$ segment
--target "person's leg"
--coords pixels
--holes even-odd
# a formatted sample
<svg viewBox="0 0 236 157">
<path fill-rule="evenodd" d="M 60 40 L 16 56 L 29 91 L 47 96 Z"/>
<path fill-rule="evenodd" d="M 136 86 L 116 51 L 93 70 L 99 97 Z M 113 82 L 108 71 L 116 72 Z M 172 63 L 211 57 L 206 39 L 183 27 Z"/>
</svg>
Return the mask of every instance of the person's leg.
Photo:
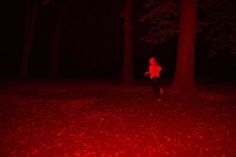
<svg viewBox="0 0 236 157">
<path fill-rule="evenodd" d="M 158 78 L 154 78 L 153 80 L 152 78 L 152 88 L 155 95 L 159 100 L 161 95 L 160 86 L 159 79 Z"/>
</svg>

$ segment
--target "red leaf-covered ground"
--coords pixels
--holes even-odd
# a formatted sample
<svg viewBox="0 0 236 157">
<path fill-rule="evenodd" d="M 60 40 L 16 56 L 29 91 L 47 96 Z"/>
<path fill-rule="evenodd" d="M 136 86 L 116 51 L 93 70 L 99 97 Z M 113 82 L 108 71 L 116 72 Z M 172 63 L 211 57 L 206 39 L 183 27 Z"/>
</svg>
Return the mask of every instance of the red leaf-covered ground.
<svg viewBox="0 0 236 157">
<path fill-rule="evenodd" d="M 230 89 L 212 88 L 202 88 L 197 99 L 181 99 L 165 96 L 161 102 L 156 100 L 149 86 L 133 85 L 124 85 L 100 82 L 90 83 L 62 82 L 37 82 L 35 81 L 26 83 L 12 82 L 1 83 L 0 96 L 0 157 L 236 157 L 236 97 L 235 90 Z"/>
</svg>

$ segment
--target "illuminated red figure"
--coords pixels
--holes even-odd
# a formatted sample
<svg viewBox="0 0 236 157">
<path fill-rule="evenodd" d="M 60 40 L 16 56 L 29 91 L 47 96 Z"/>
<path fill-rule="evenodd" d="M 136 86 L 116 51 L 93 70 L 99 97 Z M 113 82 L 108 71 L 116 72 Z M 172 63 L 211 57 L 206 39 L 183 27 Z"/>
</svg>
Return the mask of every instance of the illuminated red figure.
<svg viewBox="0 0 236 157">
<path fill-rule="evenodd" d="M 149 65 L 150 63 L 148 71 L 145 72 L 144 75 L 149 75 L 152 85 L 152 88 L 154 92 L 158 99 L 159 101 L 160 99 L 160 98 L 163 93 L 163 91 L 161 87 L 160 86 L 160 75 L 162 68 L 158 61 L 153 57 L 152 56 L 149 60 Z"/>
</svg>

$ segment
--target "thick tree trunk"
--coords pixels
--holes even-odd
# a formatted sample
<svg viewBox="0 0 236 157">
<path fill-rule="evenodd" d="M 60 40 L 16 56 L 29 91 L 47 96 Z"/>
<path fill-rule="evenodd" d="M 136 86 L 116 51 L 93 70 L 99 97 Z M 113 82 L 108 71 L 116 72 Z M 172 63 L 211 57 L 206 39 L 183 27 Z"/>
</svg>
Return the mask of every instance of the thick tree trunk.
<svg viewBox="0 0 236 157">
<path fill-rule="evenodd" d="M 29 0 L 31 1 L 27 1 L 27 8 L 26 29 L 26 33 L 25 42 L 23 50 L 22 60 L 19 77 L 22 79 L 27 77 L 28 75 L 29 61 L 31 49 L 32 49 L 35 26 L 37 19 L 38 10 L 39 6 L 38 5 L 38 1 L 36 0 Z"/>
<path fill-rule="evenodd" d="M 133 52 L 133 0 L 125 0 L 124 8 L 123 12 L 124 16 L 124 46 L 123 63 L 123 69 L 122 80 L 125 82 L 129 82 L 133 80 L 133 56 L 132 58 Z"/>
<path fill-rule="evenodd" d="M 185 96 L 194 94 L 196 90 L 195 85 L 195 74 L 194 76 L 195 70 L 194 66 L 195 46 L 195 41 L 197 22 L 197 0 L 182 0 L 181 9 L 180 22 L 180 26 L 178 44 L 178 48 L 176 66 L 175 72 L 174 81 L 172 85 L 171 92 L 173 92 L 176 94 Z"/>
<path fill-rule="evenodd" d="M 51 61 L 52 65 L 51 70 L 51 77 L 56 78 L 59 76 L 59 65 L 60 57 L 59 59 L 60 51 L 61 35 L 62 31 L 63 21 L 65 13 L 65 8 L 62 3 L 62 5 L 59 5 L 56 9 L 56 16 L 55 29 L 53 33 L 52 33 L 51 50 Z M 53 5 L 56 6 L 56 4 Z"/>
</svg>

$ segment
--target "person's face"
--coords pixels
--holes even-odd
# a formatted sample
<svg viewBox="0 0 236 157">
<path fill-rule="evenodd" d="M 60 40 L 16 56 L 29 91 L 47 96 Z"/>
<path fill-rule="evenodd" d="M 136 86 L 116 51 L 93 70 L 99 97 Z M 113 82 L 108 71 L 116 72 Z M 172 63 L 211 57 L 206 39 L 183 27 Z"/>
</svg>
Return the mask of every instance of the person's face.
<svg viewBox="0 0 236 157">
<path fill-rule="evenodd" d="M 153 65 L 154 64 L 156 64 L 156 62 L 155 58 L 150 58 L 149 61 L 149 63 Z"/>
</svg>

